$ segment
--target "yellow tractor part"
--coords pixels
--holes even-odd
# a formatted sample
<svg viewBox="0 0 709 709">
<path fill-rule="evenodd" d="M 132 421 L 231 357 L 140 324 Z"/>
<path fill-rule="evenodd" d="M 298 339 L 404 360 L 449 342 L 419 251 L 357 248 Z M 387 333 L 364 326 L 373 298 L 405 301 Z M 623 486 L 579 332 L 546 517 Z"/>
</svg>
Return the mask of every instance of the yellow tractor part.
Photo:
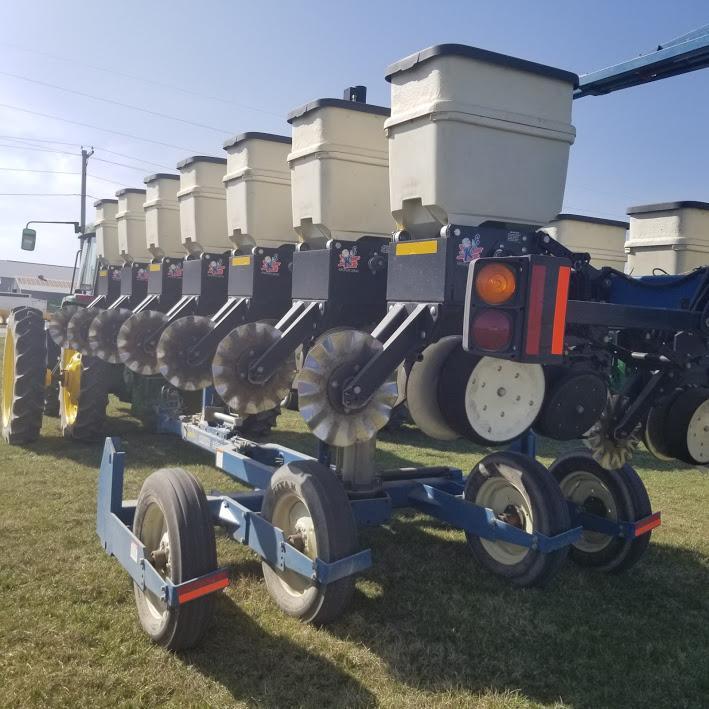
<svg viewBox="0 0 709 709">
<path fill-rule="evenodd" d="M 61 357 L 61 396 L 64 424 L 70 426 L 74 424 L 78 413 L 81 388 L 82 366 L 82 354 L 72 349 L 63 349 Z"/>
<path fill-rule="evenodd" d="M 15 368 L 15 352 L 14 337 L 12 332 L 8 329 L 5 339 L 3 359 L 2 396 L 2 424 L 4 428 L 9 425 L 12 413 L 12 409 L 14 394 Z"/>
</svg>

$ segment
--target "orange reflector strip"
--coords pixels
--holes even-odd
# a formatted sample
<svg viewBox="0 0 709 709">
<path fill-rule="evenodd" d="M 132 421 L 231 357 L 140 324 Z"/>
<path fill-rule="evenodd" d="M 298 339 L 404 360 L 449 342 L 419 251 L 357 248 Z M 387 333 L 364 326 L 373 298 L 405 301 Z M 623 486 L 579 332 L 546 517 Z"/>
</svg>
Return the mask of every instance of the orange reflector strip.
<svg viewBox="0 0 709 709">
<path fill-rule="evenodd" d="M 553 326 L 552 337 L 551 353 L 557 355 L 563 354 L 563 350 L 569 287 L 571 268 L 568 266 L 563 266 L 559 268 Z"/>
<path fill-rule="evenodd" d="M 178 603 L 181 604 L 191 601 L 208 594 L 227 587 L 229 584 L 228 574 L 226 570 L 221 570 L 207 576 L 188 583 L 181 587 L 178 592 Z"/>
<path fill-rule="evenodd" d="M 661 525 L 661 512 L 657 512 L 652 515 L 643 519 L 636 521 L 634 527 L 634 536 L 637 537 L 641 536 L 649 532 L 653 529 Z"/>
</svg>

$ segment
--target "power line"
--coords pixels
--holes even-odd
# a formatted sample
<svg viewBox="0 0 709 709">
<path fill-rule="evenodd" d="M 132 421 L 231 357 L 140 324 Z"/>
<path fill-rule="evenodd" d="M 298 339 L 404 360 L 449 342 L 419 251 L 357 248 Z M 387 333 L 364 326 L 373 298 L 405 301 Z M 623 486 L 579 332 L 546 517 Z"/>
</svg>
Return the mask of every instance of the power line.
<svg viewBox="0 0 709 709">
<path fill-rule="evenodd" d="M 94 157 L 93 160 L 109 164 L 144 172 L 146 168 L 126 164 Z M 149 163 L 161 168 L 170 169 L 176 169 L 161 164 L 153 163 Z"/>
<path fill-rule="evenodd" d="M 119 71 L 114 69 L 78 62 L 69 58 L 29 49 L 26 47 L 4 42 L 1 45 L 17 50 L 35 54 L 87 68 L 115 75 L 172 90 L 196 97 L 236 106 L 240 108 L 283 118 L 283 114 L 274 112 L 266 109 L 245 104 L 221 97 L 204 94 L 180 86 L 157 81 L 141 76 Z"/>
<path fill-rule="evenodd" d="M 15 145 L 0 144 L 0 147 L 15 149 L 20 150 L 29 150 L 41 152 L 65 155 L 76 157 L 78 157 L 78 154 L 65 151 L 56 150 L 45 148 L 35 147 L 21 144 Z"/>
<path fill-rule="evenodd" d="M 217 132 L 221 134 L 230 134 L 229 130 L 215 127 L 144 108 L 112 99 L 106 98 L 64 87 L 55 84 L 0 70 L 0 75 L 4 75 L 13 78 L 62 91 L 72 94 L 141 112 L 150 115 Z"/>
<path fill-rule="evenodd" d="M 78 197 L 82 196 L 78 193 L 0 193 L 0 196 L 21 196 L 44 197 Z M 100 199 L 93 195 L 87 194 L 87 196 L 93 199 Z"/>
<path fill-rule="evenodd" d="M 42 143 L 49 143 L 53 144 L 70 146 L 81 147 L 80 143 L 75 143 L 62 141 L 37 138 L 30 136 L 6 135 L 0 135 L 0 138 L 27 141 L 37 142 Z"/>
<path fill-rule="evenodd" d="M 74 175 L 78 175 L 81 173 L 77 172 L 63 171 L 49 170 L 22 168 L 0 167 L 1 172 L 2 171 L 20 172 L 27 173 L 40 173 L 53 174 Z"/>
<path fill-rule="evenodd" d="M 7 104 L 0 103 L 0 107 L 46 118 L 97 130 L 144 142 L 151 143 L 195 154 L 201 152 L 195 149 L 154 140 L 138 136 L 93 125 L 43 113 Z"/>
</svg>

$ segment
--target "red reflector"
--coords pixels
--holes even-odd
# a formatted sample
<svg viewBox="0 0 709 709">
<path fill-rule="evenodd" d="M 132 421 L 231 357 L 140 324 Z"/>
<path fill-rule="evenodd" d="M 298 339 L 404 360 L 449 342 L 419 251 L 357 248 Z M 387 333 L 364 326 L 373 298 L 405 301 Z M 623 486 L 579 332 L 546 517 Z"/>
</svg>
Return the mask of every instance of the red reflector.
<svg viewBox="0 0 709 709">
<path fill-rule="evenodd" d="M 546 273 L 546 267 L 541 265 L 533 265 L 530 280 L 529 302 L 525 348 L 526 355 L 540 355 L 540 348 L 542 319 Z"/>
<path fill-rule="evenodd" d="M 552 338 L 551 353 L 558 355 L 563 354 L 563 348 L 565 331 L 568 296 L 571 268 L 567 266 L 563 266 L 559 268 L 554 316 Z"/>
<path fill-rule="evenodd" d="M 653 529 L 661 525 L 661 512 L 657 512 L 634 523 L 634 536 L 637 537 L 641 536 L 649 532 Z"/>
<path fill-rule="evenodd" d="M 488 351 L 495 352 L 503 351 L 509 346 L 512 339 L 513 331 L 512 317 L 505 311 L 493 309 L 482 309 L 475 315 L 471 327 L 472 337 L 477 348 Z"/>
<path fill-rule="evenodd" d="M 218 571 L 187 583 L 180 587 L 178 591 L 178 603 L 181 604 L 194 600 L 200 597 L 224 588 L 229 585 L 228 572 L 225 570 Z"/>
</svg>

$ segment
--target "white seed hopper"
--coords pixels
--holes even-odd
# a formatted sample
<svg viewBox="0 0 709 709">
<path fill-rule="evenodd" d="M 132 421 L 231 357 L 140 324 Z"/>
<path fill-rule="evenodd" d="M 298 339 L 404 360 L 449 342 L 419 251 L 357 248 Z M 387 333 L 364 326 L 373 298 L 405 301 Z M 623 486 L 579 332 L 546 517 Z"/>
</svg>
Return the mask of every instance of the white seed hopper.
<svg viewBox="0 0 709 709">
<path fill-rule="evenodd" d="M 389 140 L 389 159 L 392 214 L 400 227 L 419 238 L 436 237 L 442 225 L 450 223 L 473 226 L 489 221 L 529 225 L 546 225 L 561 211 L 570 146 L 576 137 L 571 121 L 572 94 L 579 77 L 563 70 L 464 45 L 446 44 L 427 48 L 388 67 L 386 79 L 391 83 L 391 116 L 385 123 Z"/>
<path fill-rule="evenodd" d="M 277 247 L 283 244 L 298 241 L 292 227 L 290 171 L 287 160 L 291 147 L 291 139 L 285 136 L 256 132 L 247 132 L 234 137 L 223 144 L 227 154 L 227 170 L 223 180 L 226 190 L 227 230 L 234 247 L 247 253 L 253 246 Z"/>
<path fill-rule="evenodd" d="M 560 214 L 542 230 L 571 250 L 577 252 L 588 252 L 591 256 L 591 264 L 597 268 L 606 266 L 614 268 L 622 272 L 625 267 L 626 257 L 624 248 L 627 230 L 629 226 L 627 222 L 573 214 Z"/>
<path fill-rule="evenodd" d="M 181 241 L 184 251 L 188 254 L 197 255 L 203 252 L 223 252 L 231 249 L 232 245 L 228 238 L 226 214 L 226 193 L 223 181 L 226 171 L 226 159 L 208 156 L 193 156 L 178 163 L 177 168 L 180 172 L 180 188 L 177 194 L 179 206 Z"/>
<path fill-rule="evenodd" d="M 153 258 L 172 257 L 180 257 L 185 255 L 180 236 L 180 228 L 179 207 L 177 198 L 180 182 L 180 176 L 176 174 L 164 173 L 156 173 L 145 178 L 146 192 L 144 205 L 145 223 L 145 234 L 147 247 Z"/>
<path fill-rule="evenodd" d="M 387 144 L 383 128 L 389 109 L 382 107 L 348 100 L 327 98 L 309 102 L 288 114 L 288 121 L 292 126 L 292 151 L 288 157 L 291 173 L 293 227 L 303 242 L 322 247 L 331 238 L 355 239 L 362 235 L 389 235 L 393 230 L 389 201 Z"/>
<path fill-rule="evenodd" d="M 625 245 L 625 250 L 628 256 L 628 272 L 635 276 L 651 274 L 657 269 L 673 275 L 686 272 L 709 264 L 709 203 L 694 201 L 679 201 L 646 205 L 629 208 L 627 213 L 630 217 L 629 237 Z"/>
<path fill-rule="evenodd" d="M 117 266 L 122 264 L 118 242 L 118 230 L 116 220 L 116 214 L 118 210 L 118 199 L 101 199 L 94 202 L 95 212 L 94 228 L 96 235 L 96 255 L 102 266 L 111 265 Z"/>
<path fill-rule="evenodd" d="M 121 259 L 126 263 L 149 261 L 151 257 L 147 249 L 145 233 L 145 216 L 143 206 L 146 194 L 145 190 L 133 188 L 126 188 L 115 192 L 118 199 L 118 209 L 116 215 L 118 234 L 118 242 Z"/>
</svg>

